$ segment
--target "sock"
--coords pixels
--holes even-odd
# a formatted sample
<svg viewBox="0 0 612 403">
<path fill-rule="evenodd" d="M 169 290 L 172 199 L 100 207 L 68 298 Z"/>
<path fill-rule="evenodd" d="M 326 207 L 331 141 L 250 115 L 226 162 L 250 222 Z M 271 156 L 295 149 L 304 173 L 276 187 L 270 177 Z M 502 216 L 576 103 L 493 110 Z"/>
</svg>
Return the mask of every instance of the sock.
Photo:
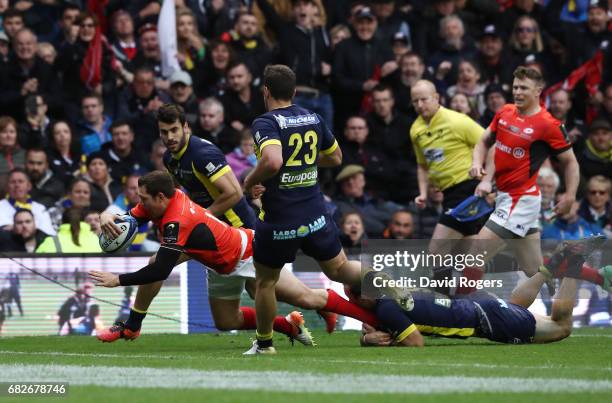
<svg viewBox="0 0 612 403">
<path fill-rule="evenodd" d="M 463 271 L 463 277 L 469 280 L 478 280 L 482 278 L 484 274 L 483 270 L 473 267 L 466 267 Z M 455 294 L 464 295 L 469 294 L 475 291 L 475 287 L 463 286 L 459 285 L 457 288 Z"/>
<path fill-rule="evenodd" d="M 353 318 L 366 323 L 372 326 L 377 327 L 379 324 L 375 314 L 359 306 L 352 302 L 346 300 L 332 290 L 328 289 L 328 296 L 327 303 L 322 310 L 332 312 Z"/>
<path fill-rule="evenodd" d="M 604 279 L 597 269 L 593 268 L 584 263 L 580 271 L 580 279 L 585 280 L 598 285 L 603 286 Z"/>
<path fill-rule="evenodd" d="M 243 321 L 242 325 L 239 330 L 247 330 L 256 329 L 256 312 L 254 308 L 244 306 L 246 307 L 240 307 L 240 311 L 242 312 L 243 317 Z"/>
<path fill-rule="evenodd" d="M 142 322 L 146 316 L 147 312 L 145 311 L 140 311 L 133 308 L 130 311 L 129 317 L 125 324 L 125 327 L 133 331 L 137 331 L 141 328 Z"/>
<path fill-rule="evenodd" d="M 282 316 L 276 316 L 273 323 L 273 329 L 288 336 L 292 336 L 294 333 L 294 328 L 292 324 L 288 322 L 286 318 Z"/>
<path fill-rule="evenodd" d="M 273 343 L 273 331 L 268 334 L 263 335 L 259 334 L 256 330 L 256 336 L 258 347 L 263 348 L 272 347 Z"/>
</svg>

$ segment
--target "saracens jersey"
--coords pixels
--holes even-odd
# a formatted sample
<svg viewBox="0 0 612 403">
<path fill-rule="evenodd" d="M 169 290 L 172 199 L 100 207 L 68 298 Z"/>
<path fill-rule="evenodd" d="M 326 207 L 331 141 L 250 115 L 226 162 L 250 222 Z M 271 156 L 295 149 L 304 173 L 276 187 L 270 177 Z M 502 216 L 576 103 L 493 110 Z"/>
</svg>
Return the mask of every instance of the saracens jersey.
<svg viewBox="0 0 612 403">
<path fill-rule="evenodd" d="M 249 229 L 240 229 L 234 228 L 213 216 L 209 211 L 194 202 L 184 193 L 177 189 L 174 195 L 170 198 L 170 202 L 162 218 L 153 222 L 159 227 L 162 238 L 161 246 L 183 252 L 218 273 L 227 275 L 235 271 L 237 264 L 242 260 L 252 256 L 252 241 L 254 233 Z M 130 210 L 130 215 L 140 221 L 149 220 L 150 216 L 140 202 L 136 207 Z"/>
<path fill-rule="evenodd" d="M 501 191 L 514 195 L 529 193 L 538 193 L 536 182 L 539 169 L 543 163 L 549 156 L 558 154 L 571 148 L 564 126 L 547 111 L 544 107 L 536 114 L 529 116 L 521 115 L 514 104 L 506 104 L 495 116 L 489 127 L 495 141 L 495 177 L 497 188 Z"/>
</svg>

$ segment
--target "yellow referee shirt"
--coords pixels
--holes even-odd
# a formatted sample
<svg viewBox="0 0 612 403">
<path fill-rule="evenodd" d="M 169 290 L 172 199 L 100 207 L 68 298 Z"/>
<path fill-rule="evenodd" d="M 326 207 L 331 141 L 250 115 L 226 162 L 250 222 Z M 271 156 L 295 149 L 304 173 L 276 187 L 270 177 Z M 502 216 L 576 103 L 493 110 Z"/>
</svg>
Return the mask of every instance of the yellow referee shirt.
<svg viewBox="0 0 612 403">
<path fill-rule="evenodd" d="M 472 164 L 472 152 L 475 146 L 479 142 L 484 130 L 479 124 L 466 115 L 441 106 L 428 124 L 420 115 L 414 122 L 410 131 L 411 140 L 414 148 L 418 164 L 427 166 L 429 181 L 443 190 L 472 178 L 468 175 Z"/>
</svg>

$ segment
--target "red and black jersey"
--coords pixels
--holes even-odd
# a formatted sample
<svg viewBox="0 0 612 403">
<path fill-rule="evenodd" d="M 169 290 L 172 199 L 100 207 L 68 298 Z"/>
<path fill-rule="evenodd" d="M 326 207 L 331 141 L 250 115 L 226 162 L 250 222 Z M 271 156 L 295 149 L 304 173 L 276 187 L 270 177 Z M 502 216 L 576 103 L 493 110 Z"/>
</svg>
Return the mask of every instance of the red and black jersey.
<svg viewBox="0 0 612 403">
<path fill-rule="evenodd" d="M 237 229 L 230 226 L 218 219 L 207 210 L 194 202 L 185 194 L 177 189 L 169 204 L 163 217 L 159 220 L 154 220 L 162 235 L 161 246 L 167 248 L 181 251 L 202 263 L 219 274 L 229 274 L 233 272 L 238 262 L 252 256 L 252 247 L 253 231 L 248 229 Z M 149 215 L 143 205 L 140 203 L 130 211 L 130 214 L 139 220 L 150 220 Z"/>
<path fill-rule="evenodd" d="M 512 195 L 537 192 L 536 182 L 539 169 L 543 163 L 549 156 L 561 153 L 571 147 L 564 126 L 547 111 L 544 107 L 536 114 L 529 116 L 521 115 L 514 104 L 506 104 L 495 116 L 489 127 L 495 141 L 495 176 L 497 188 Z"/>
</svg>

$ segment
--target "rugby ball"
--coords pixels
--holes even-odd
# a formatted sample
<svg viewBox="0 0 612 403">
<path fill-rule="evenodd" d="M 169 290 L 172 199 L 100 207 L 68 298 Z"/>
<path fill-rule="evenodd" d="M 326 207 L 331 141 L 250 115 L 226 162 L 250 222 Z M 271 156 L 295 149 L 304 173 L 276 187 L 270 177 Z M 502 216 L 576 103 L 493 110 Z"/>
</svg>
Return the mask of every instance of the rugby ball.
<svg viewBox="0 0 612 403">
<path fill-rule="evenodd" d="M 138 231 L 138 223 L 131 215 L 121 215 L 115 222 L 122 233 L 117 237 L 112 239 L 107 237 L 104 233 L 101 233 L 99 237 L 99 244 L 102 250 L 107 253 L 113 253 L 122 251 L 128 248 L 134 239 Z"/>
</svg>

